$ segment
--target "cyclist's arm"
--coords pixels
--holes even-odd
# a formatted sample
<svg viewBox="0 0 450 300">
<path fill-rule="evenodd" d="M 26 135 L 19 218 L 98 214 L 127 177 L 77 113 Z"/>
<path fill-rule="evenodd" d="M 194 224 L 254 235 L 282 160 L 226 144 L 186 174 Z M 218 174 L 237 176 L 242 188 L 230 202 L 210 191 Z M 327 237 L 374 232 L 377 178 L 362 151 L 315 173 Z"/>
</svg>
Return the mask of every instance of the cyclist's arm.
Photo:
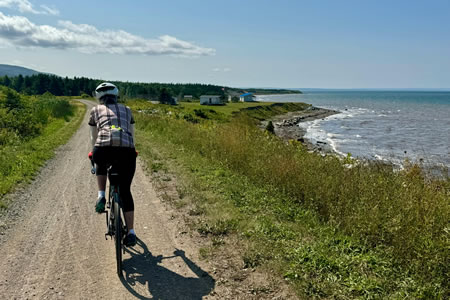
<svg viewBox="0 0 450 300">
<path fill-rule="evenodd" d="M 127 109 L 129 110 L 131 116 L 130 121 L 129 131 L 132 136 L 134 142 L 135 140 L 135 122 L 134 117 L 132 113 L 130 108 L 127 105 Z"/>
<path fill-rule="evenodd" d="M 136 124 L 132 123 L 129 128 L 130 130 L 130 132 L 133 138 L 134 141 L 135 139 L 135 125 Z"/>
<path fill-rule="evenodd" d="M 89 132 L 90 141 L 92 148 L 94 147 L 98 134 L 96 123 L 96 116 L 97 106 L 96 106 L 92 108 L 90 112 L 89 120 L 88 125 L 89 123 L 89 128 L 90 134 Z"/>
<path fill-rule="evenodd" d="M 90 128 L 90 140 L 92 148 L 93 148 L 96 142 L 96 141 L 98 134 L 97 127 L 95 126 L 89 126 Z"/>
</svg>

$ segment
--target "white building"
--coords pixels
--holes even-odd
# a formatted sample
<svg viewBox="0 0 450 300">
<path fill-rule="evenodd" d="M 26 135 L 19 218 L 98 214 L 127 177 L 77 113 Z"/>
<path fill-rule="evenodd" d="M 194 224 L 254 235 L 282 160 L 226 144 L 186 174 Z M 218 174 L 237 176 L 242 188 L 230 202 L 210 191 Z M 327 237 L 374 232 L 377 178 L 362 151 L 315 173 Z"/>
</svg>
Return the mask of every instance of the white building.
<svg viewBox="0 0 450 300">
<path fill-rule="evenodd" d="M 221 96 L 217 95 L 203 95 L 201 96 L 200 97 L 200 104 L 203 105 L 219 105 L 223 104 L 221 98 Z"/>
<path fill-rule="evenodd" d="M 254 101 L 253 97 L 254 97 L 252 93 L 247 93 L 240 95 L 240 102 L 252 102 Z"/>
</svg>

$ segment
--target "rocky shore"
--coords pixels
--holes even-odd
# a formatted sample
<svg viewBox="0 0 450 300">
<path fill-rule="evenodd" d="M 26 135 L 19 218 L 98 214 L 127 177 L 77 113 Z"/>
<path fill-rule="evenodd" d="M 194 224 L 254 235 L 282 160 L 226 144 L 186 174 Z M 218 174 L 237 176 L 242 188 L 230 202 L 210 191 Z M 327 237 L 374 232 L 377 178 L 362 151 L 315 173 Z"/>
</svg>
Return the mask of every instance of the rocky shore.
<svg viewBox="0 0 450 300">
<path fill-rule="evenodd" d="M 322 152 L 330 152 L 332 151 L 330 146 L 324 142 L 313 143 L 305 139 L 306 130 L 297 125 L 302 122 L 312 121 L 318 119 L 323 119 L 331 115 L 339 113 L 339 111 L 336 111 L 312 106 L 307 109 L 302 111 L 292 112 L 285 114 L 276 116 L 268 120 L 261 122 L 261 127 L 266 127 L 269 121 L 273 122 L 275 134 L 286 141 L 291 140 L 299 141 L 308 147 L 310 150 Z"/>
</svg>

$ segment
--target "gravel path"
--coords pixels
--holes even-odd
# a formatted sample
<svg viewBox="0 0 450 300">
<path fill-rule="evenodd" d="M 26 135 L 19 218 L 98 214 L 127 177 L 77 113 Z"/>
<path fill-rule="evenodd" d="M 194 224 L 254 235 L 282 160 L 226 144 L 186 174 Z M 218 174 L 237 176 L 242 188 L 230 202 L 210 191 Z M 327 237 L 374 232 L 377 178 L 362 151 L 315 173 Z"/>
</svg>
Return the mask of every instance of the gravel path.
<svg viewBox="0 0 450 300">
<path fill-rule="evenodd" d="M 160 202 L 150 181 L 142 169 L 142 163 L 138 160 L 136 173 L 132 187 L 136 208 L 136 232 L 141 241 L 124 255 L 125 278 L 121 280 L 116 274 L 115 256 L 113 242 L 104 238 L 105 229 L 105 215 L 94 214 L 94 201 L 96 197 L 95 176 L 90 174 L 90 165 L 86 155 L 89 151 L 87 120 L 87 114 L 82 125 L 68 143 L 57 150 L 54 158 L 50 160 L 31 184 L 18 190 L 9 196 L 13 201 L 8 212 L 0 218 L 0 299 L 167 299 L 201 299 L 215 289 L 215 281 L 206 270 L 208 266 L 198 259 L 198 245 L 189 241 L 188 235 L 179 233 L 177 221 L 171 217 L 170 209 Z M 92 102 L 80 100 L 90 109 Z M 176 256 L 173 252 L 180 248 Z M 208 299 L 217 297 L 207 295 Z"/>
</svg>

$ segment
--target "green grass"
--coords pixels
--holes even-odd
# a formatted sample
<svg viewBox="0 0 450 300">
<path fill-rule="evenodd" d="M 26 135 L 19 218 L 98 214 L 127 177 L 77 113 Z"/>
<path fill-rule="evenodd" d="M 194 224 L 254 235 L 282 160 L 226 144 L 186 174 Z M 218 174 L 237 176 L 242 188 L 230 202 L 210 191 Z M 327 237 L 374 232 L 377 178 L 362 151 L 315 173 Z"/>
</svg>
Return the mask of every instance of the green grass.
<svg viewBox="0 0 450 300">
<path fill-rule="evenodd" d="M 148 114 L 159 115 L 167 115 L 193 123 L 202 123 L 207 122 L 218 123 L 228 122 L 238 115 L 245 115 L 256 121 L 265 119 L 290 112 L 304 110 L 310 106 L 309 104 L 299 103 L 283 103 L 261 102 L 248 102 L 228 103 L 225 105 L 202 105 L 198 102 L 180 102 L 180 104 L 175 106 L 159 104 L 154 104 L 145 100 L 130 100 L 125 103 L 135 110 Z"/>
<path fill-rule="evenodd" d="M 26 182 L 33 178 L 44 162 L 54 156 L 54 149 L 68 141 L 68 140 L 78 128 L 83 118 L 86 109 L 85 106 L 77 102 L 72 102 L 70 105 L 75 109 L 72 116 L 63 115 L 58 117 L 51 118 L 46 125 L 42 127 L 41 131 L 38 136 L 17 141 L 12 144 L 6 144 L 0 145 L 0 198 L 10 191 L 21 182 Z M 6 207 L 6 204 L 0 200 L 0 207 Z"/>
<path fill-rule="evenodd" d="M 243 263 L 250 267 L 263 266 L 275 271 L 291 283 L 301 298 L 445 298 L 449 293 L 449 237 L 448 233 L 450 180 L 429 179 L 419 166 L 412 165 L 400 172 L 394 172 L 390 166 L 375 164 L 362 164 L 348 159 L 343 161 L 332 156 L 323 157 L 307 152 L 301 144 L 294 142 L 287 144 L 255 127 L 254 121 L 242 116 L 227 121 L 206 119 L 201 122 L 193 122 L 179 117 L 183 112 L 169 114 L 160 112 L 148 114 L 136 114 L 138 147 L 150 166 L 155 162 L 176 173 L 184 185 L 180 190 L 190 195 L 194 202 L 189 214 L 202 216 L 202 221 L 195 227 L 199 232 L 216 238 L 233 234 L 237 235 L 246 249 L 242 256 Z M 257 118 L 273 113 L 263 108 L 253 112 Z"/>
<path fill-rule="evenodd" d="M 253 103 L 249 102 L 229 103 L 225 105 L 212 106 L 202 105 L 198 102 L 181 102 L 180 105 L 183 110 L 192 111 L 196 109 L 214 110 L 226 116 L 232 116 L 232 114 L 237 112 L 243 109 L 260 106 L 269 106 L 274 103 L 266 102 L 257 102 Z"/>
</svg>

